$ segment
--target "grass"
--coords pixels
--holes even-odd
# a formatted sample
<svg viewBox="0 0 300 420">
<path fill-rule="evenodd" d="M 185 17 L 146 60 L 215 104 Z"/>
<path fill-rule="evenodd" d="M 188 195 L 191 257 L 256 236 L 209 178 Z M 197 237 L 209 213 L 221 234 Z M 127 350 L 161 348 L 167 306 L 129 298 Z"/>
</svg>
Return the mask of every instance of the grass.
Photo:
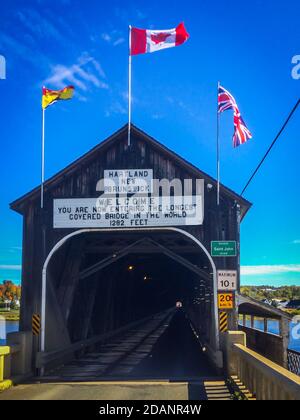
<svg viewBox="0 0 300 420">
<path fill-rule="evenodd" d="M 283 310 L 293 316 L 295 316 L 300 315 L 300 310 L 296 310 L 295 308 L 295 310 L 291 309 L 285 309 Z"/>
<path fill-rule="evenodd" d="M 6 321 L 19 321 L 20 314 L 19 310 L 13 310 L 9 311 L 1 310 L 0 308 L 0 317 L 4 317 Z"/>
</svg>

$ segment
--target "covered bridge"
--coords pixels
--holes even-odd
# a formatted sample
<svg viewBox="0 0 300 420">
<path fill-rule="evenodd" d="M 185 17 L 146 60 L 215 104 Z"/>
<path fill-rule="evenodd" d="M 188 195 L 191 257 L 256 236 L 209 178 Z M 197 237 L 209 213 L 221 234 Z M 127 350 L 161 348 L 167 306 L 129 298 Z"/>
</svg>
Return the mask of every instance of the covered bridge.
<svg viewBox="0 0 300 420">
<path fill-rule="evenodd" d="M 220 206 L 217 206 L 217 181 L 135 126 L 131 127 L 131 146 L 127 144 L 127 125 L 48 180 L 44 187 L 44 209 L 40 205 L 40 187 L 36 188 L 12 203 L 11 208 L 23 216 L 23 240 L 22 295 L 20 329 L 24 331 L 31 330 L 32 314 L 40 314 L 42 318 L 41 336 L 34 337 L 32 347 L 34 368 L 37 354 L 46 354 L 68 348 L 74 344 L 114 330 L 174 306 L 178 302 L 182 303 L 186 313 L 216 366 L 222 367 L 223 357 L 220 345 L 217 270 L 230 270 L 236 273 L 236 289 L 239 290 L 239 264 L 240 223 L 251 206 L 249 202 L 222 184 Z M 233 301 L 233 309 L 227 311 L 230 329 L 238 329 L 237 312 Z M 229 253 L 212 249 L 212 241 L 221 241 L 220 246 L 235 246 Z"/>
</svg>

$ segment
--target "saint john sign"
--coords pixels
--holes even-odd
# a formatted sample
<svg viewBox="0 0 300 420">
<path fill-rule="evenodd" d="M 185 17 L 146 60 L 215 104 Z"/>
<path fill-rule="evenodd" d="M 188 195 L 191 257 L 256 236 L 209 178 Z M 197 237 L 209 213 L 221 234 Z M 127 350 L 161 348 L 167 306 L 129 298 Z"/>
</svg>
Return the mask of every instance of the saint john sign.
<svg viewBox="0 0 300 420">
<path fill-rule="evenodd" d="M 237 255 L 236 242 L 237 241 L 212 241 L 211 244 L 211 255 L 214 257 L 234 257 Z"/>
</svg>

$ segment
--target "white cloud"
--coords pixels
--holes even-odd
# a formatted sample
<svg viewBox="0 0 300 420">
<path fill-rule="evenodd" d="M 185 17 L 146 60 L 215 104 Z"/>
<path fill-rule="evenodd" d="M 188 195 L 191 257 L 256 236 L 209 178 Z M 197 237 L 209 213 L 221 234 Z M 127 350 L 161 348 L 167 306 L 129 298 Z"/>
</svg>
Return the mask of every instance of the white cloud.
<svg viewBox="0 0 300 420">
<path fill-rule="evenodd" d="M 102 32 L 101 37 L 104 41 L 109 42 L 111 41 L 111 36 L 107 33 L 103 33 Z"/>
<path fill-rule="evenodd" d="M 59 64 L 52 67 L 51 75 L 43 81 L 43 85 L 49 85 L 50 87 L 63 88 L 67 84 L 72 84 L 77 88 L 85 92 L 89 90 L 91 86 L 101 89 L 107 89 L 109 88 L 108 84 L 101 79 L 105 78 L 105 74 L 99 62 L 95 60 L 95 58 L 91 56 L 86 52 L 81 54 L 76 63 L 69 66 Z"/>
<path fill-rule="evenodd" d="M 35 66 L 40 67 L 48 65 L 48 58 L 37 50 L 33 53 L 33 49 L 25 44 L 24 40 L 20 41 L 14 37 L 10 35 L 5 34 L 1 34 L 0 45 L 2 48 L 6 48 L 9 50 L 14 52 L 20 59 L 30 63 Z"/>
<path fill-rule="evenodd" d="M 153 118 L 151 119 L 158 120 L 159 120 L 163 118 L 163 115 L 158 113 L 153 114 L 151 117 Z"/>
<path fill-rule="evenodd" d="M 49 11 L 45 10 L 41 13 L 34 9 L 26 8 L 21 9 L 16 12 L 16 20 L 12 26 L 11 33 L 1 34 L 0 46 L 10 50 L 22 60 L 35 66 L 40 69 L 49 67 L 49 51 L 45 48 L 40 47 L 45 45 L 49 39 L 53 39 L 64 47 L 69 49 L 74 43 L 66 34 L 72 36 L 72 30 L 65 21 L 59 16 L 52 15 Z M 19 32 L 12 29 L 16 26 L 20 28 Z"/>
<path fill-rule="evenodd" d="M 146 12 L 136 8 L 136 6 L 128 6 L 127 2 L 125 6 L 117 7 L 114 10 L 115 16 L 119 19 L 124 23 L 128 24 L 128 22 L 134 20 L 134 21 L 145 20 L 147 17 Z"/>
<path fill-rule="evenodd" d="M 102 39 L 109 44 L 110 44 L 115 47 L 124 43 L 125 42 L 125 38 L 123 37 L 121 32 L 116 30 L 112 30 L 114 31 L 102 33 L 101 36 Z"/>
<path fill-rule="evenodd" d="M 147 15 L 143 12 L 140 10 L 136 9 L 136 14 L 138 18 L 139 19 L 143 20 L 146 19 Z"/>
<path fill-rule="evenodd" d="M 21 270 L 22 266 L 21 268 L 21 265 L 0 265 L 0 269 L 3 270 Z"/>
<path fill-rule="evenodd" d="M 285 265 L 271 265 L 249 266 L 241 266 L 241 274 L 244 275 L 252 276 L 261 275 L 268 275 L 286 273 L 300 273 L 300 264 L 289 264 Z"/>
<path fill-rule="evenodd" d="M 117 46 L 125 42 L 125 39 L 121 37 L 119 38 L 115 41 L 113 42 L 113 46 Z"/>
<path fill-rule="evenodd" d="M 49 20 L 45 18 L 45 15 L 39 14 L 36 10 L 32 9 L 24 9 L 19 11 L 17 15 L 22 25 L 29 31 L 31 31 L 34 36 L 38 36 L 42 38 L 53 38 L 62 43 L 65 43 L 66 41 L 65 37 L 63 36 L 57 26 L 57 19 L 54 24 Z"/>
<path fill-rule="evenodd" d="M 118 114 L 125 115 L 127 112 L 127 108 L 124 106 L 119 101 L 115 101 L 115 99 L 106 111 L 105 110 L 105 115 L 106 117 L 110 117 L 111 115 Z"/>
</svg>

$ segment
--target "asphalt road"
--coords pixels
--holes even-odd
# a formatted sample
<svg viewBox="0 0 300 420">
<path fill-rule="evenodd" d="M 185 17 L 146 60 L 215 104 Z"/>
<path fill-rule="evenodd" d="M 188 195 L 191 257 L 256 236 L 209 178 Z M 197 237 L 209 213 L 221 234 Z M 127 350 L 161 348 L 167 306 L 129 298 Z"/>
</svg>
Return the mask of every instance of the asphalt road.
<svg viewBox="0 0 300 420">
<path fill-rule="evenodd" d="M 130 400 L 134 399 L 139 400 L 168 400 L 172 399 L 179 400 L 188 400 L 188 383 L 175 383 L 171 384 L 166 382 L 158 382 L 154 383 L 148 382 L 130 382 L 132 383 L 117 382 L 99 383 L 47 384 L 36 384 L 20 385 L 13 388 L 0 394 L 0 400 Z"/>
</svg>

